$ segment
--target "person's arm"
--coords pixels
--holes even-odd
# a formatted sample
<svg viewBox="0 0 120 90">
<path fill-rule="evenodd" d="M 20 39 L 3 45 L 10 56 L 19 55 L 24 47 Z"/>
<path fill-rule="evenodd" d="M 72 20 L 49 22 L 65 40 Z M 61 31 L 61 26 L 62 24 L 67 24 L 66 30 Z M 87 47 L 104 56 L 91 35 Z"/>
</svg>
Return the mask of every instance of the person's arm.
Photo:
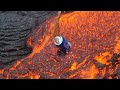
<svg viewBox="0 0 120 90">
<path fill-rule="evenodd" d="M 54 34 L 53 35 L 54 37 L 60 35 L 59 26 L 59 21 L 61 13 L 61 11 L 59 11 L 58 14 L 58 16 L 55 23 L 54 28 Z"/>
</svg>

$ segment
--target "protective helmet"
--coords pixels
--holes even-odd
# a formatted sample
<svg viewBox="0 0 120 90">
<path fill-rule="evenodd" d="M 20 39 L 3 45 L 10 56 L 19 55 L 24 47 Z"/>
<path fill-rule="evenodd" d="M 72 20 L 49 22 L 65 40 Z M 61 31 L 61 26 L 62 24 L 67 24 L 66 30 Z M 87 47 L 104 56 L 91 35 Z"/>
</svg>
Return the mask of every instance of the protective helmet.
<svg viewBox="0 0 120 90">
<path fill-rule="evenodd" d="M 54 40 L 55 45 L 60 45 L 63 41 L 63 40 L 62 36 L 56 36 Z"/>
</svg>

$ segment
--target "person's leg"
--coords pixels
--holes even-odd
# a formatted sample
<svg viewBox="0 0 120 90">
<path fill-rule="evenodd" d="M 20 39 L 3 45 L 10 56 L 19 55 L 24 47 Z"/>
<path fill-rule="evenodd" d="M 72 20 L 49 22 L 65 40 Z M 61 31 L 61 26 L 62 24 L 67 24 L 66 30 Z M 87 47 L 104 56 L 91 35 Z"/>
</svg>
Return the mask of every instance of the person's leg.
<svg viewBox="0 0 120 90">
<path fill-rule="evenodd" d="M 62 47 L 58 50 L 57 55 L 62 56 L 66 55 L 66 51 L 67 52 L 65 47 Z"/>
<path fill-rule="evenodd" d="M 69 41 L 68 43 L 71 48 L 71 43 Z"/>
<path fill-rule="evenodd" d="M 68 41 L 69 48 L 67 50 L 67 54 L 70 50 L 71 48 L 71 43 L 69 42 Z"/>
</svg>

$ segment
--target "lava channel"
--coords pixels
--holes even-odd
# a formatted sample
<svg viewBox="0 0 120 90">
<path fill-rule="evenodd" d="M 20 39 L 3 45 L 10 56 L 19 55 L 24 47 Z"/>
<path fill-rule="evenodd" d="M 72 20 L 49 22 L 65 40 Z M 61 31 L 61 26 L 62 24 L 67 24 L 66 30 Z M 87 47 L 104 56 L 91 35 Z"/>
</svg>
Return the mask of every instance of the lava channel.
<svg viewBox="0 0 120 90">
<path fill-rule="evenodd" d="M 73 12 L 68 13 L 61 15 L 59 22 L 59 24 L 60 34 L 67 38 L 69 42 L 71 42 L 72 46 L 71 50 L 67 55 L 63 56 L 58 56 L 56 55 L 57 49 L 54 44 L 53 41 L 54 25 L 56 18 L 57 17 L 54 17 L 48 20 L 46 20 L 45 25 L 41 25 L 37 32 L 32 36 L 30 36 L 27 42 L 32 48 L 33 49 L 31 54 L 24 58 L 20 60 L 16 60 L 18 61 L 10 67 L 1 69 L 0 72 L 0 78 L 3 79 L 22 79 L 20 78 L 27 79 L 79 79 L 104 79 L 102 78 L 111 79 L 115 78 L 119 79 L 120 77 L 120 67 L 119 63 L 120 59 L 120 12 L 116 11 L 75 11 Z M 44 35 L 40 36 L 43 29 L 45 29 L 43 34 Z"/>
</svg>

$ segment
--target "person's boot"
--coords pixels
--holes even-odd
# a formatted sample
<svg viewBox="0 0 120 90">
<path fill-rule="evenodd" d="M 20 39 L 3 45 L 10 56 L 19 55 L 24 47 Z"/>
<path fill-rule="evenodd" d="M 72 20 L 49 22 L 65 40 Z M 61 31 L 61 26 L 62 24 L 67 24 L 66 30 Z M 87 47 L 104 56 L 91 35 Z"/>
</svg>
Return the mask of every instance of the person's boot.
<svg viewBox="0 0 120 90">
<path fill-rule="evenodd" d="M 65 56 L 66 55 L 66 51 L 60 50 L 58 50 L 57 55 L 60 56 Z"/>
</svg>

